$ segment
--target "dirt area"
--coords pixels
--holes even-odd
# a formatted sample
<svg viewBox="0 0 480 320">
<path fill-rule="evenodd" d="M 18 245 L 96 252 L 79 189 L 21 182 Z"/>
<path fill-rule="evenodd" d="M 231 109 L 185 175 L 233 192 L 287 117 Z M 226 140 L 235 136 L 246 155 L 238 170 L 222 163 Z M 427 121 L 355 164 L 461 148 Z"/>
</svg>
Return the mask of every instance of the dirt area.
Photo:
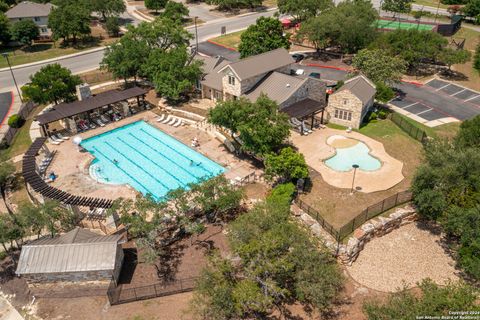
<svg viewBox="0 0 480 320">
<path fill-rule="evenodd" d="M 455 268 L 455 262 L 442 246 L 442 240 L 438 230 L 431 226 L 419 222 L 406 225 L 380 238 L 375 238 L 368 243 L 360 254 L 357 260 L 347 269 L 352 278 L 365 286 L 379 291 L 392 292 L 406 285 L 410 288 L 426 277 L 442 285 L 449 280 L 458 280 L 458 272 Z"/>
<path fill-rule="evenodd" d="M 337 56 L 333 54 L 328 54 L 322 53 L 319 55 L 312 55 L 303 60 L 302 60 L 301 64 L 314 64 L 325 65 L 330 67 L 334 67 L 349 70 L 353 70 L 353 69 L 350 65 L 348 59 L 344 60 Z M 306 51 L 305 47 L 299 47 L 304 49 Z"/>
<path fill-rule="evenodd" d="M 350 195 L 350 189 L 342 189 L 334 187 L 325 182 L 320 175 L 315 175 L 312 179 L 312 186 L 308 193 L 302 195 L 302 199 L 319 211 L 323 218 L 335 227 L 340 227 L 357 215 L 364 209 L 384 199 L 401 191 L 407 190 L 411 183 L 412 178 L 416 168 L 421 162 L 422 147 L 420 143 L 416 142 L 398 129 L 393 126 L 391 131 L 379 132 L 375 131 L 366 135 L 382 143 L 386 151 L 389 155 L 403 163 L 402 173 L 404 178 L 400 183 L 387 190 L 370 193 L 356 192 Z M 389 122 L 377 123 L 384 128 L 395 125 Z"/>
<path fill-rule="evenodd" d="M 202 269 L 206 264 L 206 254 L 208 250 L 214 249 L 218 249 L 222 255 L 228 255 L 228 243 L 222 227 L 219 226 L 209 225 L 205 231 L 198 238 L 194 236 L 175 243 L 166 249 L 161 256 L 157 265 L 139 262 L 137 265 L 137 253 L 133 242 L 126 243 L 124 246 L 125 254 L 125 260 L 119 282 L 124 289 L 149 285 L 166 280 L 170 281 L 183 279 L 197 277 Z M 142 261 L 141 251 L 138 260 Z"/>
</svg>

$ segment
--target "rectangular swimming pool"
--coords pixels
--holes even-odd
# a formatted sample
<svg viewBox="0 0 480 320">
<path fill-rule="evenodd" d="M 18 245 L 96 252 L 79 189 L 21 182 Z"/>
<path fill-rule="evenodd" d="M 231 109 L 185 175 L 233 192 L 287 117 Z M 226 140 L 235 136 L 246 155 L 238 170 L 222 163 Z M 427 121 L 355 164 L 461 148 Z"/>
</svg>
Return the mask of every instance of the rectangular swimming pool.
<svg viewBox="0 0 480 320">
<path fill-rule="evenodd" d="M 90 175 L 100 183 L 115 184 L 128 184 L 144 195 L 151 194 L 155 200 L 159 200 L 171 190 L 179 188 L 188 188 L 189 183 L 196 183 L 202 179 L 218 175 L 226 171 L 223 167 L 199 153 L 167 134 L 143 121 L 138 121 L 87 139 L 81 142 L 81 146 L 87 150 L 95 157 L 90 166 Z"/>
</svg>

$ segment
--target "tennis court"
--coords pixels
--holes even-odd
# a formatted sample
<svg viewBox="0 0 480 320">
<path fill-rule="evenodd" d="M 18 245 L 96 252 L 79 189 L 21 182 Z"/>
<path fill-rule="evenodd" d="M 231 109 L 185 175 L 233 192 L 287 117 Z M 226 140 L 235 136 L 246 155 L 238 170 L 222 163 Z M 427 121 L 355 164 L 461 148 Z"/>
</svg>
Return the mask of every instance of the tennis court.
<svg viewBox="0 0 480 320">
<path fill-rule="evenodd" d="M 433 30 L 436 26 L 437 25 L 425 24 L 418 23 L 412 22 L 403 21 L 395 20 L 397 21 L 391 20 L 387 20 L 379 19 L 381 20 L 377 20 L 377 28 L 382 29 L 390 29 L 388 30 L 402 29 L 406 30 L 411 29 L 416 29 L 420 30 L 429 31 Z"/>
</svg>

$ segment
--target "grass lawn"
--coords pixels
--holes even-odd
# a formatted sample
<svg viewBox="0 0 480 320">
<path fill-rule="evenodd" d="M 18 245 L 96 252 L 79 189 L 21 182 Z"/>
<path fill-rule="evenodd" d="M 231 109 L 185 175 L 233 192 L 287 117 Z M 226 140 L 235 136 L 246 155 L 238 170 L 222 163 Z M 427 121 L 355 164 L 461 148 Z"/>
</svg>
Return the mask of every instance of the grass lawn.
<svg viewBox="0 0 480 320">
<path fill-rule="evenodd" d="M 276 7 L 277 5 L 277 0 L 264 0 L 263 2 L 262 0 L 262 5 L 266 7 Z"/>
<path fill-rule="evenodd" d="M 242 31 L 238 31 L 233 33 L 231 33 L 224 35 L 211 39 L 212 41 L 231 48 L 238 49 L 238 46 L 240 42 L 240 37 L 243 32 L 243 29 Z"/>
</svg>

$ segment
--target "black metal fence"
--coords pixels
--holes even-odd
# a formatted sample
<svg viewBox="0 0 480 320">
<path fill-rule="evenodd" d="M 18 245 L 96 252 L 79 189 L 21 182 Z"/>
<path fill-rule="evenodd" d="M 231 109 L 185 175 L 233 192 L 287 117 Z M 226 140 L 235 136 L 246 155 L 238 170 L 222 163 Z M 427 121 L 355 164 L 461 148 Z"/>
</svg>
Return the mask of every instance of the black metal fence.
<svg viewBox="0 0 480 320">
<path fill-rule="evenodd" d="M 29 101 L 29 102 L 22 104 L 18 113 L 23 119 L 27 119 L 32 111 L 38 106 L 33 102 Z M 15 128 L 9 127 L 3 139 L 5 140 L 8 145 L 10 145 L 14 138 L 16 134 L 20 129 L 21 128 Z"/>
<path fill-rule="evenodd" d="M 423 143 L 425 142 L 428 136 L 427 135 L 425 131 L 414 125 L 406 120 L 400 115 L 397 113 L 393 113 L 389 114 L 389 116 L 390 121 L 391 120 L 397 125 L 405 132 L 413 138 Z"/>
<path fill-rule="evenodd" d="M 111 305 L 115 305 L 125 303 L 154 298 L 185 292 L 191 291 L 195 288 L 195 283 L 198 278 L 188 278 L 184 279 L 180 279 L 172 282 L 167 282 L 138 287 L 123 289 L 122 285 L 116 286 L 112 283 L 107 292 L 108 297 Z"/>
<path fill-rule="evenodd" d="M 412 193 L 409 191 L 402 191 L 366 208 L 359 214 L 354 218 L 347 223 L 342 226 L 338 231 L 340 239 L 344 238 L 350 234 L 357 228 L 367 221 L 379 215 L 384 212 L 389 210 L 399 205 L 407 202 L 412 200 Z"/>
<path fill-rule="evenodd" d="M 296 205 L 312 217 L 333 237 L 339 242 L 354 231 L 357 228 L 367 221 L 401 204 L 408 202 L 412 200 L 412 193 L 409 191 L 403 191 L 386 198 L 375 204 L 368 207 L 348 222 L 339 228 L 338 229 L 334 227 L 325 220 L 318 211 L 303 201 L 297 198 L 294 201 Z"/>
</svg>

